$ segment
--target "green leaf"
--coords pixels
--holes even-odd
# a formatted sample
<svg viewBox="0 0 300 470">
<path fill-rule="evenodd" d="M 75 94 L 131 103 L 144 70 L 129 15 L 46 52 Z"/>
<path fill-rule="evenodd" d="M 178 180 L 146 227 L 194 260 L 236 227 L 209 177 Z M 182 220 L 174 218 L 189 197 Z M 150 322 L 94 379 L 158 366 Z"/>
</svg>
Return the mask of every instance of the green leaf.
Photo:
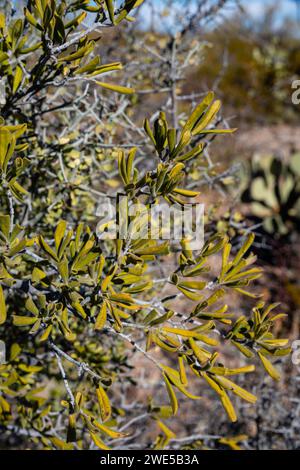
<svg viewBox="0 0 300 470">
<path fill-rule="evenodd" d="M 101 74 L 104 74 L 108 72 L 120 70 L 123 68 L 120 62 L 116 62 L 112 63 L 104 64 L 96 68 L 95 69 L 93 72 L 88 75 L 88 77 L 93 77 L 97 76 Z"/>
<path fill-rule="evenodd" d="M 64 441 L 56 437 L 51 437 L 50 440 L 54 446 L 61 450 L 72 450 L 73 448 L 73 444 L 71 443 L 67 443 Z"/>
<path fill-rule="evenodd" d="M 6 307 L 4 294 L 3 291 L 1 284 L 0 285 L 0 325 L 4 323 L 5 323 L 7 316 L 7 311 Z"/>
<path fill-rule="evenodd" d="M 76 311 L 82 318 L 86 318 L 87 315 L 86 314 L 84 309 L 78 300 L 77 302 L 73 302 L 72 305 L 72 306 Z"/>
<path fill-rule="evenodd" d="M 127 185 L 129 182 L 126 169 L 126 161 L 125 157 L 124 152 L 120 150 L 118 154 L 118 165 L 119 173 L 122 179 L 124 184 Z"/>
<path fill-rule="evenodd" d="M 158 420 L 157 419 L 157 423 L 159 427 L 163 432 L 167 438 L 167 439 L 171 439 L 176 437 L 175 433 L 168 428 L 162 421 Z"/>
<path fill-rule="evenodd" d="M 199 195 L 200 193 L 198 191 L 194 191 L 181 188 L 177 188 L 173 189 L 173 191 L 174 193 L 179 194 L 186 197 L 195 197 Z"/>
<path fill-rule="evenodd" d="M 186 297 L 190 299 L 190 300 L 197 301 L 201 300 L 202 297 L 203 299 L 203 295 L 199 293 L 197 293 L 191 290 L 186 288 L 179 285 L 177 287 L 185 296 Z"/>
<path fill-rule="evenodd" d="M 211 354 L 204 349 L 198 346 L 198 345 L 194 340 L 193 338 L 189 338 L 189 343 L 194 354 L 198 361 L 202 364 L 206 364 L 209 359 L 210 361 L 211 355 Z"/>
<path fill-rule="evenodd" d="M 39 314 L 39 310 L 35 303 L 33 301 L 31 297 L 28 297 L 25 303 L 25 308 L 31 313 L 35 316 L 38 316 Z"/>
<path fill-rule="evenodd" d="M 43 43 L 41 42 L 39 42 L 34 45 L 30 47 L 26 48 L 23 49 L 23 48 L 19 50 L 19 53 L 22 54 L 28 54 L 40 48 L 41 48 Z"/>
<path fill-rule="evenodd" d="M 38 282 L 46 277 L 47 277 L 45 273 L 40 269 L 36 267 L 35 266 L 32 272 L 32 277 L 31 275 L 32 282 Z"/>
<path fill-rule="evenodd" d="M 170 243 L 166 242 L 159 245 L 154 246 L 150 246 L 146 248 L 142 248 L 135 250 L 135 254 L 142 256 L 147 255 L 164 255 L 169 253 L 169 244 Z"/>
<path fill-rule="evenodd" d="M 194 135 L 200 134 L 202 130 L 204 130 L 212 121 L 221 107 L 221 102 L 220 100 L 216 100 L 211 106 L 200 121 L 199 122 L 193 130 L 192 133 Z"/>
<path fill-rule="evenodd" d="M 107 305 L 105 301 L 104 301 L 101 306 L 100 311 L 97 317 L 95 325 L 95 330 L 100 330 L 105 326 L 107 318 Z"/>
<path fill-rule="evenodd" d="M 236 132 L 237 128 L 224 129 L 220 129 L 214 128 L 216 129 L 206 129 L 201 131 L 201 134 L 230 134 Z"/>
<path fill-rule="evenodd" d="M 220 396 L 218 397 L 222 397 L 224 394 L 225 393 L 223 388 L 215 381 L 213 377 L 211 377 L 208 373 L 204 372 L 200 372 L 201 377 L 203 377 L 214 391 Z"/>
<path fill-rule="evenodd" d="M 225 290 L 223 289 L 217 289 L 214 293 L 201 303 L 197 305 L 197 306 L 194 311 L 195 312 L 192 312 L 191 316 L 196 315 L 206 308 L 212 305 L 225 295 Z"/>
<path fill-rule="evenodd" d="M 11 216 L 7 215 L 0 214 L 0 230 L 4 236 L 7 240 L 9 239 L 10 231 L 10 217 Z"/>
<path fill-rule="evenodd" d="M 60 261 L 55 253 L 46 242 L 41 235 L 40 237 L 39 235 L 39 243 L 41 247 L 51 258 L 57 262 Z"/>
<path fill-rule="evenodd" d="M 135 93 L 135 91 L 134 89 L 122 86 L 104 82 L 96 81 L 95 81 L 98 85 L 106 89 L 122 94 L 131 94 Z"/>
<path fill-rule="evenodd" d="M 110 438 L 115 439 L 120 438 L 126 436 L 126 434 L 121 432 L 116 431 L 112 429 L 106 425 L 102 424 L 95 420 L 92 420 L 92 424 L 98 429 L 102 432 L 109 436 Z"/>
<path fill-rule="evenodd" d="M 190 144 L 191 138 L 191 132 L 188 130 L 187 130 L 183 132 L 182 133 L 178 144 L 172 152 L 171 151 L 170 157 L 173 158 L 177 157 L 184 148 L 185 147 Z"/>
<path fill-rule="evenodd" d="M 35 18 L 30 12 L 27 8 L 25 8 L 24 13 L 26 18 L 31 25 L 35 27 L 41 31 L 43 31 L 43 29 L 42 27 Z"/>
<path fill-rule="evenodd" d="M 167 366 L 162 365 L 162 367 L 166 375 L 171 383 L 172 384 L 182 393 L 189 398 L 195 400 L 201 399 L 202 397 L 191 394 L 184 386 L 181 381 L 179 373 L 173 369 Z"/>
<path fill-rule="evenodd" d="M 54 237 L 56 249 L 58 253 L 59 251 L 60 246 L 65 234 L 67 224 L 66 221 L 62 220 L 61 220 L 57 226 Z"/>
<path fill-rule="evenodd" d="M 236 422 L 237 420 L 236 412 L 235 411 L 231 401 L 228 395 L 227 395 L 225 391 L 224 393 L 220 398 L 223 406 L 228 415 L 228 416 L 232 422 Z"/>
<path fill-rule="evenodd" d="M 239 263 L 239 262 L 243 257 L 245 253 L 246 253 L 253 243 L 255 236 L 252 232 L 247 238 L 243 245 L 242 246 L 239 250 L 232 263 L 233 267 L 234 266 Z"/>
<path fill-rule="evenodd" d="M 132 172 L 133 164 L 137 149 L 136 146 L 129 151 L 127 160 L 126 161 L 126 172 L 128 181 L 130 181 L 132 176 Z"/>
<path fill-rule="evenodd" d="M 126 0 L 125 3 L 125 4 L 119 15 L 115 21 L 115 24 L 119 24 L 125 18 L 129 20 L 129 17 L 127 17 L 131 10 L 138 7 L 139 6 L 145 1 L 143 0 Z"/>
<path fill-rule="evenodd" d="M 13 324 L 16 326 L 26 326 L 33 325 L 37 320 L 37 318 L 35 317 L 30 317 L 15 315 L 13 315 Z"/>
<path fill-rule="evenodd" d="M 66 29 L 70 28 L 74 26 L 76 27 L 86 18 L 87 14 L 87 12 L 82 12 L 82 13 L 78 15 L 78 16 L 67 23 L 65 25 L 65 29 Z"/>
<path fill-rule="evenodd" d="M 176 144 L 176 129 L 172 128 L 170 129 L 168 129 L 167 138 L 168 138 L 168 142 L 170 153 L 172 153 L 175 148 Z"/>
<path fill-rule="evenodd" d="M 11 191 L 13 195 L 18 201 L 23 202 L 23 196 L 28 194 L 26 190 L 14 179 L 9 182 L 9 186 Z"/>
<path fill-rule="evenodd" d="M 190 151 L 180 156 L 175 157 L 175 161 L 180 162 L 185 162 L 192 159 L 192 158 L 196 158 L 202 154 L 203 152 L 204 146 L 203 142 L 202 144 L 198 145 Z"/>
<path fill-rule="evenodd" d="M 0 15 L 0 29 L 4 29 L 5 27 L 6 22 L 4 13 L 1 12 Z"/>
<path fill-rule="evenodd" d="M 109 17 L 112 23 L 115 24 L 114 6 L 114 0 L 105 0 L 105 2 L 109 15 Z"/>
<path fill-rule="evenodd" d="M 104 444 L 104 442 L 98 437 L 96 433 L 90 431 L 90 436 L 95 444 L 96 446 L 102 450 L 110 450 L 110 448 Z"/>
<path fill-rule="evenodd" d="M 195 108 L 190 116 L 187 121 L 184 127 L 182 132 L 187 131 L 185 130 L 193 131 L 193 130 L 202 116 L 204 112 L 212 102 L 214 98 L 214 92 L 210 91 L 205 97 L 201 103 Z"/>
<path fill-rule="evenodd" d="M 15 94 L 19 87 L 22 81 L 23 76 L 23 72 L 21 67 L 19 66 L 17 66 L 15 72 L 13 80 L 13 84 L 12 89 L 13 94 Z"/>
<path fill-rule="evenodd" d="M 152 131 L 151 128 L 150 123 L 148 119 L 145 119 L 144 122 L 144 129 L 147 134 L 152 141 L 155 147 L 157 144 Z"/>
<path fill-rule="evenodd" d="M 184 356 L 180 356 L 178 357 L 179 369 L 180 379 L 182 384 L 186 386 L 187 384 L 188 386 L 188 382 L 185 369 L 184 362 Z"/>
<path fill-rule="evenodd" d="M 6 172 L 7 166 L 8 163 L 13 154 L 15 148 L 16 138 L 13 133 L 12 133 L 6 128 L 0 128 L 0 169 L 2 168 L 4 172 Z"/>
<path fill-rule="evenodd" d="M 260 352 L 258 350 L 258 355 L 267 373 L 275 380 L 280 380 L 280 374 L 270 361 Z"/>
<path fill-rule="evenodd" d="M 169 396 L 172 409 L 173 413 L 173 415 L 176 415 L 178 410 L 178 402 L 176 396 L 176 395 L 168 378 L 164 373 L 163 376 L 166 384 L 167 390 Z"/>
<path fill-rule="evenodd" d="M 77 75 L 85 73 L 92 73 L 99 64 L 100 66 L 100 58 L 101 57 L 97 56 L 85 65 L 81 67 L 77 68 L 73 75 Z"/>
<path fill-rule="evenodd" d="M 222 256 L 222 266 L 220 275 L 219 279 L 222 280 L 223 277 L 229 269 L 230 269 L 231 265 L 228 261 L 231 250 L 232 247 L 230 243 L 226 243 L 224 246 Z"/>
<path fill-rule="evenodd" d="M 18 357 L 22 350 L 18 343 L 13 343 L 11 347 L 10 354 L 10 360 L 13 361 Z"/>
<path fill-rule="evenodd" d="M 111 407 L 109 399 L 103 387 L 99 386 L 96 391 L 99 405 L 100 409 L 100 412 L 103 423 L 104 422 L 110 419 L 111 415 Z"/>
<path fill-rule="evenodd" d="M 58 263 L 58 269 L 61 276 L 64 282 L 65 283 L 67 284 L 68 283 L 69 275 L 68 261 L 66 257 L 64 257 L 63 260 Z"/>
<path fill-rule="evenodd" d="M 214 380 L 226 389 L 230 390 L 238 396 L 248 402 L 253 404 L 257 401 L 257 397 L 241 387 L 236 384 L 232 381 L 222 376 L 223 377 L 216 376 L 218 377 L 214 377 Z"/>
<path fill-rule="evenodd" d="M 85 46 L 80 48 L 75 52 L 74 53 L 59 57 L 58 60 L 58 62 L 71 62 L 82 58 L 90 54 L 94 48 L 95 47 L 95 43 L 93 41 L 91 42 Z"/>
<path fill-rule="evenodd" d="M 43 332 L 39 338 L 39 342 L 43 342 L 47 340 L 48 339 L 51 332 L 53 328 L 53 325 L 49 325 Z"/>
</svg>

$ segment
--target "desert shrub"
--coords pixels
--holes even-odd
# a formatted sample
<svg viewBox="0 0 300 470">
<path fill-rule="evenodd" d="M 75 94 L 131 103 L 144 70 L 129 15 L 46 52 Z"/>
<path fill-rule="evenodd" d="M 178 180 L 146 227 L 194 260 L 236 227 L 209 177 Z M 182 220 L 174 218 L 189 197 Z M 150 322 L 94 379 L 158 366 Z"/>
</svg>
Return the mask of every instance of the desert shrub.
<svg viewBox="0 0 300 470">
<path fill-rule="evenodd" d="M 206 52 L 207 58 L 196 72 L 190 77 L 189 86 L 199 87 L 199 75 L 210 87 L 217 79 L 219 83 L 219 95 L 223 101 L 225 106 L 229 107 L 243 119 L 243 124 L 264 125 L 279 123 L 298 123 L 298 108 L 291 103 L 291 83 L 299 76 L 299 41 L 295 32 L 297 28 L 297 23 L 287 19 L 279 24 L 276 20 L 278 12 L 276 1 L 265 5 L 265 10 L 260 17 L 255 19 L 245 12 L 237 14 L 230 18 L 216 31 L 206 34 L 205 38 L 211 45 Z"/>
<path fill-rule="evenodd" d="M 280 158 L 272 156 L 263 156 L 255 155 L 251 161 L 249 167 L 248 176 L 242 196 L 242 201 L 250 205 L 251 212 L 263 225 L 265 232 L 273 234 L 274 238 L 290 237 L 300 229 L 300 193 L 299 154 L 290 155 L 289 162 L 282 161 Z"/>
<path fill-rule="evenodd" d="M 119 62 L 102 62 L 98 51 L 101 32 L 124 21 L 132 21 L 131 14 L 143 1 L 126 0 L 121 6 L 110 0 L 62 2 L 58 1 L 30 0 L 19 18 L 0 16 L 1 117 L 0 130 L 1 211 L 0 220 L 0 330 L 2 345 L 6 347 L 6 360 L 0 367 L 0 418 L 2 446 L 53 449 L 115 448 L 125 446 L 162 448 L 177 440 L 171 425 L 185 400 L 197 400 L 211 389 L 232 423 L 238 419 L 232 396 L 253 404 L 258 398 L 239 385 L 234 376 L 253 372 L 258 362 L 258 373 L 266 373 L 278 381 L 280 374 L 272 362 L 290 351 L 286 339 L 277 339 L 272 333 L 273 324 L 282 314 L 273 312 L 277 306 L 258 301 L 249 316 L 232 313 L 224 300 L 225 294 L 258 297 L 248 286 L 262 275 L 250 251 L 254 236 L 248 234 L 239 250 L 233 252 L 227 234 L 205 234 L 203 246 L 194 250 L 189 237 L 184 235 L 180 241 L 163 240 L 164 224 L 158 224 L 156 238 L 149 231 L 147 210 L 163 202 L 169 206 L 183 208 L 192 200 L 199 200 L 199 191 L 190 188 L 190 174 L 197 166 L 207 168 L 207 146 L 209 138 L 232 133 L 233 129 L 217 127 L 221 104 L 210 91 L 201 102 L 178 120 L 174 106 L 171 117 L 163 111 L 144 118 L 144 130 L 132 123 L 131 114 L 124 111 L 129 101 L 132 108 L 136 103 L 130 83 L 123 83 L 121 73 L 118 82 L 100 76 L 123 69 Z M 99 222 L 102 198 L 117 201 L 120 215 L 118 230 L 114 235 L 114 215 L 108 214 Z M 236 366 L 225 365 L 223 353 L 224 344 L 231 348 Z M 120 118 L 128 140 L 119 146 L 112 142 L 118 138 Z M 221 443 L 236 448 L 240 438 L 224 437 Z M 137 148 L 130 138 L 132 129 L 144 140 Z"/>
</svg>

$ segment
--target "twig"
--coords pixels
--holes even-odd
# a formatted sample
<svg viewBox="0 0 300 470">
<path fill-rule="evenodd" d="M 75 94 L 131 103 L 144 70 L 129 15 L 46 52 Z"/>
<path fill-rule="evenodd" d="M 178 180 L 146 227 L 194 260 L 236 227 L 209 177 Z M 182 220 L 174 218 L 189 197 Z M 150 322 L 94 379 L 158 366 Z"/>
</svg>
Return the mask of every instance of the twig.
<svg viewBox="0 0 300 470">
<path fill-rule="evenodd" d="M 88 364 L 79 361 L 73 358 L 66 353 L 58 347 L 51 341 L 49 343 L 55 354 L 65 358 L 68 361 L 73 364 L 77 366 L 80 372 L 83 371 L 87 372 L 90 375 L 94 378 L 100 381 L 104 380 L 103 379 L 102 377 L 91 369 Z"/>
<path fill-rule="evenodd" d="M 60 355 L 56 352 L 55 353 L 59 369 L 64 383 L 65 387 L 70 399 L 70 403 L 71 403 L 73 410 L 75 407 L 75 399 L 72 391 L 68 382 L 68 380 L 64 369 L 62 363 Z"/>
</svg>

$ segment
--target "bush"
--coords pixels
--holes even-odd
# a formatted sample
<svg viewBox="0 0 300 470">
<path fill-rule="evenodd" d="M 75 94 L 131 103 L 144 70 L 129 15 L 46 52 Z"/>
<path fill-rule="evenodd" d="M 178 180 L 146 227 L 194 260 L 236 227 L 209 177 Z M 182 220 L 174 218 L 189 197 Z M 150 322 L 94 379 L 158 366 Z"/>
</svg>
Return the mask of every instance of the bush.
<svg viewBox="0 0 300 470">
<path fill-rule="evenodd" d="M 143 1 L 126 0 L 121 8 L 111 0 L 65 2 L 30 0 L 21 18 L 8 20 L 0 14 L 1 109 L 0 136 L 1 205 L 0 226 L 0 334 L 7 353 L 7 361 L 0 366 L 0 418 L 2 447 L 56 449 L 114 448 L 122 446 L 162 448 L 177 440 L 169 422 L 179 411 L 179 400 L 197 400 L 211 388 L 232 422 L 237 420 L 232 395 L 254 404 L 257 397 L 231 380 L 231 376 L 253 372 L 257 356 L 264 370 L 276 381 L 280 375 L 271 360 L 290 352 L 285 339 L 276 339 L 271 332 L 274 321 L 282 315 L 273 312 L 277 305 L 267 306 L 260 300 L 249 317 L 230 314 L 223 298 L 229 293 L 257 297 L 247 286 L 261 275 L 261 269 L 253 266 L 255 258 L 249 251 L 254 238 L 251 233 L 234 255 L 227 235 L 207 234 L 202 249 L 193 250 L 192 241 L 185 233 L 180 242 L 163 240 L 164 224 L 158 225 L 155 239 L 150 237 L 147 211 L 163 202 L 181 209 L 193 200 L 199 201 L 199 193 L 189 187 L 191 169 L 206 164 L 207 139 L 218 134 L 232 133 L 233 129 L 219 129 L 215 124 L 221 104 L 210 91 L 184 120 L 178 122 L 175 108 L 171 125 L 164 111 L 144 122 L 145 147 L 135 147 L 130 139 L 119 148 L 112 143 L 112 137 L 118 137 L 118 115 L 123 113 L 123 94 L 135 105 L 134 90 L 127 85 L 104 80 L 100 76 L 123 68 L 119 62 L 102 63 L 97 50 L 100 37 L 94 33 L 131 19 L 131 14 Z M 101 214 L 101 198 L 117 201 L 121 219 L 116 238 L 113 230 L 115 220 L 111 214 Z M 238 366 L 227 367 L 222 356 L 224 343 L 231 347 Z M 147 430 L 147 445 L 139 430 L 140 422 Z M 128 114 L 124 118 L 130 130 L 133 125 Z M 108 149 L 108 156 L 103 154 L 103 147 Z M 143 131 L 136 125 L 137 135 Z"/>
</svg>

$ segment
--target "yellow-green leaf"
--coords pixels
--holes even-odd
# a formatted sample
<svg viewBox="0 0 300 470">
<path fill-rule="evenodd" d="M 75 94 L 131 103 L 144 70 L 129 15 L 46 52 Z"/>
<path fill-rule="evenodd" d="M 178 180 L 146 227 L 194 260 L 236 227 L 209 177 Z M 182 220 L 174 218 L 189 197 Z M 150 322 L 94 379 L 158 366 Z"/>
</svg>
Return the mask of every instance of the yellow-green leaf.
<svg viewBox="0 0 300 470">
<path fill-rule="evenodd" d="M 102 424 L 95 420 L 93 420 L 92 423 L 95 427 L 111 438 L 114 439 L 120 438 L 126 436 L 126 434 L 121 432 L 115 431 L 109 427 L 103 424 Z"/>
<path fill-rule="evenodd" d="M 90 432 L 90 435 L 93 441 L 97 447 L 103 450 L 110 450 L 110 448 L 104 444 L 104 442 L 98 437 L 96 433 L 92 432 Z"/>
<path fill-rule="evenodd" d="M 16 93 L 22 81 L 23 76 L 23 72 L 20 66 L 17 66 L 15 72 L 14 76 L 12 89 L 13 93 Z"/>
<path fill-rule="evenodd" d="M 6 322 L 7 313 L 5 301 L 3 290 L 1 284 L 0 287 L 0 325 Z"/>
<path fill-rule="evenodd" d="M 38 319 L 34 317 L 30 317 L 15 315 L 13 315 L 13 324 L 16 326 L 26 326 L 33 325 L 37 320 Z"/>
<path fill-rule="evenodd" d="M 102 87 L 109 90 L 122 94 L 131 94 L 135 93 L 135 91 L 134 89 L 122 86 L 104 82 L 96 81 L 97 84 Z"/>
<path fill-rule="evenodd" d="M 65 234 L 66 228 L 66 221 L 62 220 L 61 220 L 57 226 L 54 237 L 56 249 L 58 253 L 59 248 Z"/>
<path fill-rule="evenodd" d="M 172 409 L 174 415 L 176 415 L 178 410 L 178 403 L 176 395 L 170 382 L 168 378 L 164 373 L 163 375 L 164 379 L 166 384 L 167 390 L 169 396 Z"/>
<path fill-rule="evenodd" d="M 235 411 L 231 401 L 225 391 L 224 393 L 220 398 L 223 406 L 229 417 L 232 422 L 236 422 L 237 420 L 236 412 Z"/>
<path fill-rule="evenodd" d="M 105 301 L 102 304 L 101 308 L 96 320 L 95 327 L 96 330 L 100 330 L 105 326 L 107 318 L 107 305 Z"/>
<path fill-rule="evenodd" d="M 275 380 L 279 380 L 280 378 L 280 374 L 270 361 L 265 357 L 262 353 L 258 352 L 258 355 L 267 373 Z"/>
<path fill-rule="evenodd" d="M 114 6 L 114 0 L 105 0 L 105 2 L 109 15 L 109 17 L 112 23 L 115 24 Z"/>
<path fill-rule="evenodd" d="M 111 416 L 111 407 L 109 399 L 103 387 L 99 386 L 96 391 L 100 410 L 101 417 L 103 422 L 107 421 Z"/>
<path fill-rule="evenodd" d="M 51 248 L 46 242 L 41 235 L 39 238 L 39 243 L 41 247 L 53 260 L 58 261 L 58 258 L 54 251 Z"/>
</svg>

